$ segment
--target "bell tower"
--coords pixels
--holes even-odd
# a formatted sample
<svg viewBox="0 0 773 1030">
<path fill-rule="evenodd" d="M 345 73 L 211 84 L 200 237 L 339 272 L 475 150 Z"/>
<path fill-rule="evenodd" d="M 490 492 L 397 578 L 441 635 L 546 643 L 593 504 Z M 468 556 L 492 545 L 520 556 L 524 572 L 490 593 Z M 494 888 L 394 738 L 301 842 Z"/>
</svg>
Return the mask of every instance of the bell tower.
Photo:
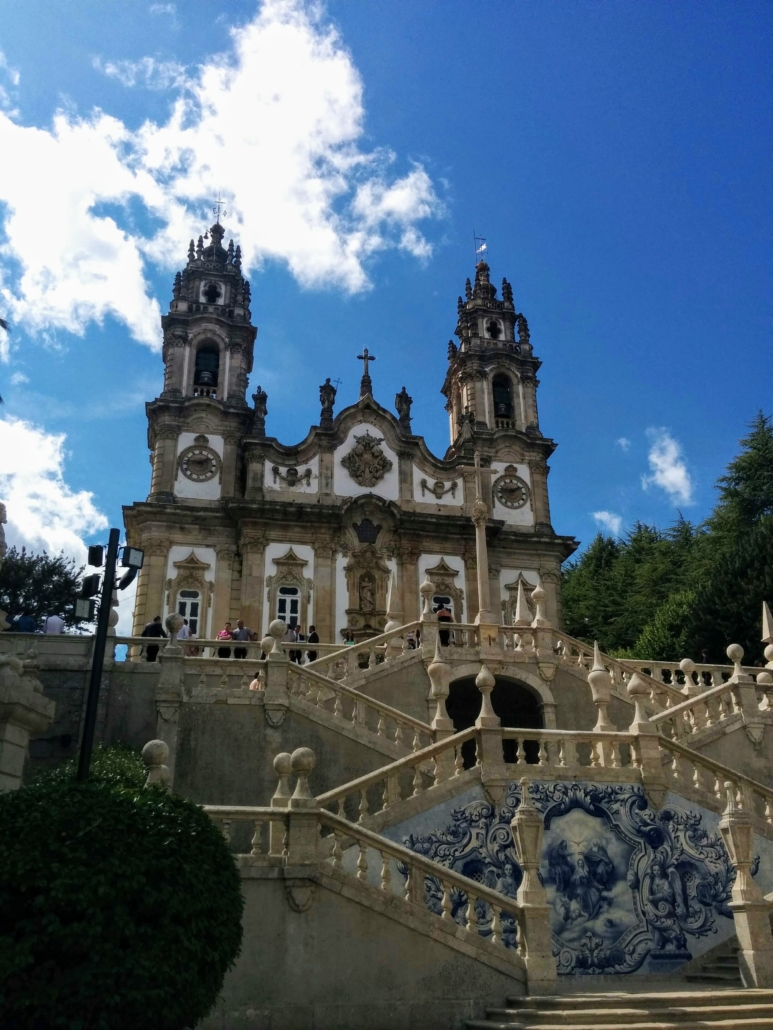
<svg viewBox="0 0 773 1030">
<path fill-rule="evenodd" d="M 186 267 L 175 275 L 170 311 L 162 317 L 164 381 L 160 396 L 146 406 L 153 471 L 149 501 L 172 503 L 177 497 L 209 501 L 233 495 L 236 489 L 236 461 L 239 441 L 251 428 L 253 415 L 245 400 L 257 329 L 251 324 L 250 285 L 241 272 L 241 249 L 231 241 L 223 247 L 224 230 L 218 219 L 196 245 L 191 239 Z"/>
<path fill-rule="evenodd" d="M 467 278 L 465 291 L 466 299 L 458 298 L 458 319 L 455 334 L 459 339 L 459 346 L 450 341 L 448 347 L 449 368 L 442 389 L 447 401 L 452 449 L 458 449 L 461 443 L 460 437 L 469 438 L 470 432 L 516 431 L 531 436 L 540 436 L 536 397 L 536 373 L 541 363 L 533 354 L 527 321 L 514 307 L 512 287 L 505 278 L 502 282 L 502 300 L 496 298 L 496 288 L 490 283 L 490 268 L 484 260 L 476 266 L 474 286 Z"/>
</svg>

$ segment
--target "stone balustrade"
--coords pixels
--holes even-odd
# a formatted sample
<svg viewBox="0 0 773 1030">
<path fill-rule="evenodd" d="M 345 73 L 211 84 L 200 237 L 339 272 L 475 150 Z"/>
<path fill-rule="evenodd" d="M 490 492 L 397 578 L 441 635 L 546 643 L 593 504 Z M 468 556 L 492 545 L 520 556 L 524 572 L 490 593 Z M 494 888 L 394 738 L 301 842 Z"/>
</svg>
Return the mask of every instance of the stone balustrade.
<svg viewBox="0 0 773 1030">
<path fill-rule="evenodd" d="M 604 770 L 612 770 L 616 779 L 628 779 L 620 774 L 624 770 L 634 780 L 640 780 L 641 762 L 636 735 L 630 733 L 614 731 L 573 731 L 502 728 L 504 761 L 509 767 L 536 766 L 540 771 L 540 777 L 546 769 L 554 778 L 568 779 L 580 776 L 587 778 Z"/>
<path fill-rule="evenodd" d="M 480 756 L 480 732 L 475 726 L 424 748 L 342 786 L 317 797 L 320 807 L 328 809 L 335 805 L 338 817 L 362 823 L 371 813 L 385 812 L 408 797 L 415 797 L 453 777 L 461 776 L 465 765 L 461 747 L 468 741 L 473 741 L 473 760 Z"/>
<path fill-rule="evenodd" d="M 355 879 L 364 884 L 369 882 L 372 865 L 375 860 L 376 888 L 385 894 L 401 896 L 406 904 L 428 910 L 455 932 L 463 931 L 481 938 L 486 945 L 500 950 L 514 961 L 523 962 L 527 955 L 528 944 L 521 930 L 522 910 L 519 902 L 375 833 L 324 810 L 318 812 L 320 826 L 332 839 L 329 864 L 335 874 Z M 356 849 L 355 872 L 347 870 L 346 852 L 351 847 Z M 451 913 L 461 907 L 464 914 L 462 922 L 456 923 Z"/>
<path fill-rule="evenodd" d="M 316 662 L 308 666 L 299 666 L 291 662 L 288 667 L 287 690 L 290 695 L 301 699 L 318 709 L 326 710 L 336 718 L 355 726 L 367 728 L 381 738 L 391 741 L 407 749 L 417 752 L 428 742 L 433 740 L 433 731 L 431 726 L 396 709 L 315 671 Z"/>
<path fill-rule="evenodd" d="M 389 661 L 409 650 L 406 637 L 420 629 L 422 623 L 416 620 L 355 644 L 337 647 L 335 651 L 322 655 L 309 665 L 316 671 L 332 678 L 342 678 L 341 669 L 344 676 L 353 674 L 361 668 L 374 667 L 380 660 Z"/>
<path fill-rule="evenodd" d="M 669 739 L 686 741 L 700 731 L 717 726 L 730 717 L 742 712 L 741 705 L 735 693 L 733 682 L 724 682 L 695 697 L 690 698 L 653 716 L 651 720 Z"/>
<path fill-rule="evenodd" d="M 234 827 L 246 823 L 251 834 L 249 851 L 245 853 L 248 859 L 257 864 L 279 864 L 286 855 L 286 811 L 281 808 L 230 806 L 205 806 L 205 811 L 219 825 L 227 843 L 232 847 Z M 280 833 L 271 833 L 272 826 L 279 829 Z"/>
<path fill-rule="evenodd" d="M 679 662 L 660 662 L 629 659 L 619 659 L 620 664 L 631 671 L 639 671 L 666 685 L 678 688 L 686 697 L 695 693 L 709 690 L 727 683 L 733 674 L 733 666 L 727 665 L 695 663 L 690 659 L 683 659 Z M 743 670 L 754 678 L 761 670 L 756 667 L 746 666 Z"/>
</svg>

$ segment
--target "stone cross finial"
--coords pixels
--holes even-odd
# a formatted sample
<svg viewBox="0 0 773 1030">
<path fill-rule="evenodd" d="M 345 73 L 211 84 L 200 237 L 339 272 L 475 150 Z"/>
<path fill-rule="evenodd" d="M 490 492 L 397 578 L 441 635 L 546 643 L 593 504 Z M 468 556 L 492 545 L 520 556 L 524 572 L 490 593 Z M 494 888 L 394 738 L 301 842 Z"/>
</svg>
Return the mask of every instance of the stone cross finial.
<svg viewBox="0 0 773 1030">
<path fill-rule="evenodd" d="M 360 394 L 361 398 L 367 396 L 372 395 L 372 382 L 369 373 L 369 362 L 377 360 L 375 356 L 370 354 L 367 346 L 361 355 L 357 355 L 358 359 L 364 361 L 363 374 L 361 381 Z"/>
</svg>

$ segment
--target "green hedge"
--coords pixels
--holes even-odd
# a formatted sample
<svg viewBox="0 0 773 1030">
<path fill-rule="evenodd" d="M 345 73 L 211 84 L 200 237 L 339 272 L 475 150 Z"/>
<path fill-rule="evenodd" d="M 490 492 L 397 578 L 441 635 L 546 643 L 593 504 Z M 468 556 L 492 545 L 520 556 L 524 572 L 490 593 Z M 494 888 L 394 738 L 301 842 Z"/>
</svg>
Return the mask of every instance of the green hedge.
<svg viewBox="0 0 773 1030">
<path fill-rule="evenodd" d="M 211 1009 L 240 948 L 242 901 L 238 871 L 217 827 L 196 805 L 162 790 L 121 788 L 102 781 L 78 784 L 66 778 L 50 778 L 18 791 L 0 795 L 0 1025 L 5 1030 L 177 1030 L 194 1026 Z"/>
<path fill-rule="evenodd" d="M 108 783 L 119 787 L 142 788 L 146 780 L 148 771 L 142 759 L 140 750 L 124 744 L 116 744 L 108 745 L 100 744 L 93 750 L 90 765 L 89 780 Z M 78 756 L 48 768 L 40 768 L 35 771 L 34 783 L 53 781 L 73 781 L 77 773 Z"/>
</svg>

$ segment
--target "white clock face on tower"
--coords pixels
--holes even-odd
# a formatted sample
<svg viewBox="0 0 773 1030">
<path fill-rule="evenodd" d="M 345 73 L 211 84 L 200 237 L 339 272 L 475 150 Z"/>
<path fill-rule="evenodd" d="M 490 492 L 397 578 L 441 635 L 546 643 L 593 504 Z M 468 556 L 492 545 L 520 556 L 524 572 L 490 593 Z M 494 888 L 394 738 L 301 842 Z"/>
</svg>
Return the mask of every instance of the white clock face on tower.
<svg viewBox="0 0 773 1030">
<path fill-rule="evenodd" d="M 195 482 L 206 482 L 212 479 L 218 474 L 220 467 L 220 459 L 216 452 L 207 446 L 195 445 L 185 449 L 180 456 L 179 463 L 181 471 L 185 477 Z"/>
<path fill-rule="evenodd" d="M 493 486 L 493 492 L 495 499 L 504 506 L 511 509 L 520 509 L 528 503 L 530 494 L 529 488 L 525 481 L 518 476 L 514 466 L 510 465 L 504 469 L 504 474 L 497 479 Z"/>
</svg>

